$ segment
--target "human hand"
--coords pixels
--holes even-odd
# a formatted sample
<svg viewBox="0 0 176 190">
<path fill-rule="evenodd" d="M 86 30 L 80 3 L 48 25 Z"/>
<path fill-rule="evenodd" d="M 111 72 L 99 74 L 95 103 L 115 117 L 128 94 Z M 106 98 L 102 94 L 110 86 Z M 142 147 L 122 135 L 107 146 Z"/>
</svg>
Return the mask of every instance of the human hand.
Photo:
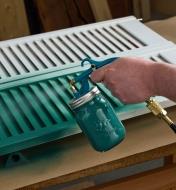
<svg viewBox="0 0 176 190">
<path fill-rule="evenodd" d="M 111 91 L 112 95 L 116 96 L 118 98 L 124 103 L 135 103 L 142 102 L 146 100 L 150 97 L 156 95 L 156 88 L 154 76 L 154 70 L 156 63 L 152 61 L 143 59 L 142 58 L 138 58 L 122 57 L 124 58 L 120 58 L 112 63 L 94 71 L 91 76 L 91 80 L 94 82 L 101 82 Z"/>
</svg>

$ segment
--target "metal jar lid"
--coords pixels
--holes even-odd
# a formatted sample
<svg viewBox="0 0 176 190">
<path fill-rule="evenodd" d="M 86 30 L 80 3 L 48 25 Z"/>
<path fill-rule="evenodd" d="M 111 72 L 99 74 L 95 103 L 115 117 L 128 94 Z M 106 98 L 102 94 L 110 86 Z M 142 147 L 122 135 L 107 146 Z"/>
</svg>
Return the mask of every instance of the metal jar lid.
<svg viewBox="0 0 176 190">
<path fill-rule="evenodd" d="M 88 93 L 81 97 L 77 99 L 71 100 L 73 101 L 69 103 L 71 104 L 69 104 L 72 109 L 74 109 L 86 103 L 92 99 L 94 98 L 92 97 L 96 97 L 94 96 L 100 93 L 100 92 L 98 88 L 97 87 L 93 87 L 95 88 L 92 88 L 92 90 L 88 92 Z"/>
</svg>

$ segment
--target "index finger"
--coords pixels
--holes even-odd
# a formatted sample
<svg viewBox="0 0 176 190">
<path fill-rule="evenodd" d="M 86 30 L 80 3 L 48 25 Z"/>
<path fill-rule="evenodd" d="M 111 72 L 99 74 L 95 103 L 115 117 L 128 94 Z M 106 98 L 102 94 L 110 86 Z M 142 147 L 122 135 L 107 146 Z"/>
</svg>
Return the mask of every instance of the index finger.
<svg viewBox="0 0 176 190">
<path fill-rule="evenodd" d="M 104 78 L 105 74 L 105 68 L 100 68 L 95 71 L 92 71 L 94 72 L 90 75 L 92 76 L 90 77 L 93 82 L 97 83 L 98 82 L 102 82 Z"/>
</svg>

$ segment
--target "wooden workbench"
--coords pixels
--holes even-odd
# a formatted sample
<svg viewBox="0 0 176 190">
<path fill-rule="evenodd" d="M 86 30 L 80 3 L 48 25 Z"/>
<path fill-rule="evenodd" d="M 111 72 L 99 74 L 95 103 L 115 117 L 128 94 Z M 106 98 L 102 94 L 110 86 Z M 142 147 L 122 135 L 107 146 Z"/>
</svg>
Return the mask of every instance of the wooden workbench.
<svg viewBox="0 0 176 190">
<path fill-rule="evenodd" d="M 79 134 L 68 138 L 59 142 L 52 143 L 30 150 L 26 152 L 30 161 L 30 162 L 22 165 L 10 168 L 0 168 L 0 190 L 23 189 L 40 189 L 51 185 L 64 183 L 105 172 L 120 168 L 129 166 L 158 158 L 176 154 L 176 135 L 167 127 L 165 123 L 159 120 L 152 115 L 148 114 L 124 122 L 127 130 L 127 135 L 125 140 L 120 145 L 105 153 L 98 153 L 92 149 L 84 136 Z M 169 109 L 169 114 L 173 120 L 176 118 L 176 108 L 174 107 Z"/>
</svg>

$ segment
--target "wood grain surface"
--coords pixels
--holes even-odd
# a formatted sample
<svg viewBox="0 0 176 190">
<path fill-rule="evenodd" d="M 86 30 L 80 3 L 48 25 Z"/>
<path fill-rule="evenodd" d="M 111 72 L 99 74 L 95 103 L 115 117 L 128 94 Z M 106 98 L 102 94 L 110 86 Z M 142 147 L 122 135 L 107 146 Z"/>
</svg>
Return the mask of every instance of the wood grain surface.
<svg viewBox="0 0 176 190">
<path fill-rule="evenodd" d="M 25 36 L 30 34 L 27 17 L 23 0 L 0 0 L 0 40 L 5 40 L 18 37 Z"/>
<path fill-rule="evenodd" d="M 176 153 L 176 138 L 174 133 L 160 120 L 149 114 L 150 115 L 141 116 L 135 119 L 131 119 L 125 122 L 127 133 L 126 139 L 119 145 L 107 152 L 101 153 L 94 151 L 86 139 L 83 135 L 77 135 L 57 143 L 50 144 L 39 147 L 34 150 L 28 150 L 33 154 L 29 158 L 30 162 L 27 164 L 12 168 L 1 168 L 0 173 L 0 182 L 2 190 L 9 190 L 14 188 L 31 189 L 35 189 L 49 186 L 50 185 L 59 184 L 72 181 L 81 178 L 98 174 L 105 172 L 111 171 L 115 169 L 125 167 L 146 161 L 170 155 Z M 176 114 L 176 109 L 169 109 L 170 116 L 174 118 Z"/>
</svg>

